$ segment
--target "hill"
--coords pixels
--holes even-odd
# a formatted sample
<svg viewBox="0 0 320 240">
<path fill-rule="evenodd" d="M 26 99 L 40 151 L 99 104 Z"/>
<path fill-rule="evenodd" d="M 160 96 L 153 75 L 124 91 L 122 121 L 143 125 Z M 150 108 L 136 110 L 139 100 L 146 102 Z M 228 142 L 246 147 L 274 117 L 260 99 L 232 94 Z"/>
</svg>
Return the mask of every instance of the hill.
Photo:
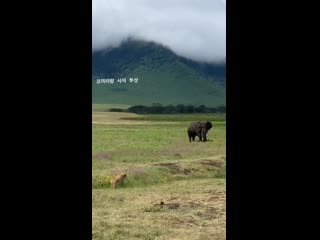
<svg viewBox="0 0 320 240">
<path fill-rule="evenodd" d="M 93 103 L 123 104 L 134 105 L 151 105 L 152 103 L 171 104 L 181 104 L 204 105 L 214 107 L 222 105 L 226 105 L 225 101 L 225 75 L 226 67 L 224 63 L 216 64 L 200 63 L 178 56 L 167 47 L 152 42 L 148 42 L 128 40 L 119 47 L 93 53 L 92 56 L 92 85 Z M 114 79 L 114 83 L 97 83 L 97 79 Z M 120 83 L 116 81 L 120 78 L 126 78 L 126 83 Z M 130 78 L 138 80 L 135 82 L 130 83 Z"/>
</svg>

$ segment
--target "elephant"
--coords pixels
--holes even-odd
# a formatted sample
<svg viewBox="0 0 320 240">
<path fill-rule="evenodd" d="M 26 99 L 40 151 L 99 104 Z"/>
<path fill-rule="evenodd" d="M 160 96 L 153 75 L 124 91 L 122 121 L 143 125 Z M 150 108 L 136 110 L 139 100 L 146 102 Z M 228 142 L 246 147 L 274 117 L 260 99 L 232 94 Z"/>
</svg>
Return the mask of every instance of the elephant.
<svg viewBox="0 0 320 240">
<path fill-rule="evenodd" d="M 207 133 L 213 126 L 211 122 L 203 122 L 197 121 L 199 122 L 193 122 L 189 127 L 187 131 L 188 132 L 189 142 L 194 141 L 195 141 L 195 137 L 198 136 L 200 141 L 206 142 L 207 140 Z"/>
</svg>

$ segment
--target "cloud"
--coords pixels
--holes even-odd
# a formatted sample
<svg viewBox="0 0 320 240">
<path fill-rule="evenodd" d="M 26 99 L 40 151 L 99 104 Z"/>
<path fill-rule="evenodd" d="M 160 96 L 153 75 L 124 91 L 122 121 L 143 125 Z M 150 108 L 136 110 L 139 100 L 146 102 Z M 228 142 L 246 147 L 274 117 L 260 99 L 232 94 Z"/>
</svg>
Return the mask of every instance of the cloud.
<svg viewBox="0 0 320 240">
<path fill-rule="evenodd" d="M 162 44 L 168 47 L 178 55 L 199 61 L 204 61 L 208 62 L 224 60 L 226 53 L 226 0 L 163 0 L 159 1 L 151 0 L 93 0 L 93 24 L 92 29 L 93 51 L 96 51 L 111 47 L 118 47 L 121 43 L 129 37 L 139 40 L 154 41 Z"/>
</svg>

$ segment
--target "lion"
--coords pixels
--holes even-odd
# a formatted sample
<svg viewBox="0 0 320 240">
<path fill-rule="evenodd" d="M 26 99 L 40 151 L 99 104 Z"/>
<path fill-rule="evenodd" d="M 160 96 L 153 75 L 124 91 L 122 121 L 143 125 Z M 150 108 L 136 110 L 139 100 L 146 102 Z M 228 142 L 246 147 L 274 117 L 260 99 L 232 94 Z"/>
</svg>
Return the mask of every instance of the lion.
<svg viewBox="0 0 320 240">
<path fill-rule="evenodd" d="M 124 173 L 120 174 L 119 174 L 111 179 L 111 184 L 113 188 L 117 188 L 115 187 L 120 184 L 122 185 L 124 180 L 125 179 L 127 175 Z"/>
</svg>

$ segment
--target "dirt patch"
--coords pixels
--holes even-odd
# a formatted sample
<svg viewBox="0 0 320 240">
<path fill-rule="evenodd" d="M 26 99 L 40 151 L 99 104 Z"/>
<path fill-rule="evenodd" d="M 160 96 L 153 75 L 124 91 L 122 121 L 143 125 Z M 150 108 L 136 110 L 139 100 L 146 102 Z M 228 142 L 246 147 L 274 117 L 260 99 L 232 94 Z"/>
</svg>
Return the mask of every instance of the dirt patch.
<svg viewBox="0 0 320 240">
<path fill-rule="evenodd" d="M 159 207 L 165 209 L 177 209 L 181 206 L 180 205 L 179 203 L 165 203 L 162 201 L 159 203 L 154 204 L 154 207 Z"/>
<path fill-rule="evenodd" d="M 191 219 L 174 219 L 176 220 L 172 221 L 173 225 L 176 226 L 190 226 L 194 225 L 198 226 L 199 225 L 195 220 Z"/>
<path fill-rule="evenodd" d="M 152 205 L 152 209 L 156 209 L 162 212 L 166 212 L 166 215 L 161 215 L 161 220 L 159 217 L 159 223 L 175 228 L 179 228 L 203 226 L 206 224 L 212 224 L 212 221 L 220 223 L 224 221 L 225 217 L 225 210 L 223 196 L 221 191 L 217 190 L 213 190 L 208 194 L 197 196 L 193 199 L 186 199 L 186 201 L 176 197 L 169 198 L 170 200 L 174 199 L 174 201 L 160 201 Z M 190 213 L 186 216 L 185 213 Z M 212 196 L 212 192 L 214 195 Z M 177 213 L 179 216 L 178 218 Z"/>
<path fill-rule="evenodd" d="M 221 195 L 225 195 L 226 194 L 225 191 L 217 190 L 208 190 L 210 191 L 205 191 L 202 193 L 216 194 Z"/>
<path fill-rule="evenodd" d="M 165 167 L 169 169 L 170 170 L 172 174 L 189 174 L 193 171 L 189 170 L 191 169 L 181 168 L 178 164 L 174 163 L 157 163 L 159 164 L 155 164 L 153 165 Z"/>
<path fill-rule="evenodd" d="M 178 209 L 180 205 L 179 203 L 167 203 L 169 204 L 164 204 L 164 208 L 165 207 L 168 209 Z"/>
<path fill-rule="evenodd" d="M 217 211 L 217 209 L 213 207 L 210 207 L 205 210 L 206 211 L 201 212 L 197 212 L 196 215 L 204 220 L 211 220 L 219 218 L 221 214 L 220 213 L 218 209 Z"/>
<path fill-rule="evenodd" d="M 195 220 L 191 218 L 181 219 L 183 218 L 166 218 L 166 224 L 170 225 L 170 226 L 178 228 L 182 228 L 186 226 L 191 226 L 189 227 L 195 226 L 199 226 L 199 225 L 196 220 Z"/>
<path fill-rule="evenodd" d="M 207 209 L 203 215 L 203 218 L 206 220 L 211 220 L 219 218 L 221 214 L 221 212 L 217 209 L 213 207 L 211 207 Z"/>
<path fill-rule="evenodd" d="M 112 156 L 111 153 L 104 151 L 99 151 L 101 152 L 97 152 L 93 154 L 92 155 L 92 159 L 97 160 L 110 160 Z"/>
<path fill-rule="evenodd" d="M 188 202 L 186 203 L 189 208 L 198 208 L 202 206 L 201 204 L 194 202 Z"/>
<path fill-rule="evenodd" d="M 160 164 L 155 164 L 155 165 L 164 167 L 168 168 L 171 172 L 171 173 L 175 174 L 177 173 L 181 173 L 182 171 L 181 167 L 175 163 L 158 163 Z"/>
<path fill-rule="evenodd" d="M 202 165 L 212 166 L 220 168 L 223 166 L 224 166 L 224 162 L 223 161 L 213 160 L 201 160 L 200 163 Z"/>
</svg>

